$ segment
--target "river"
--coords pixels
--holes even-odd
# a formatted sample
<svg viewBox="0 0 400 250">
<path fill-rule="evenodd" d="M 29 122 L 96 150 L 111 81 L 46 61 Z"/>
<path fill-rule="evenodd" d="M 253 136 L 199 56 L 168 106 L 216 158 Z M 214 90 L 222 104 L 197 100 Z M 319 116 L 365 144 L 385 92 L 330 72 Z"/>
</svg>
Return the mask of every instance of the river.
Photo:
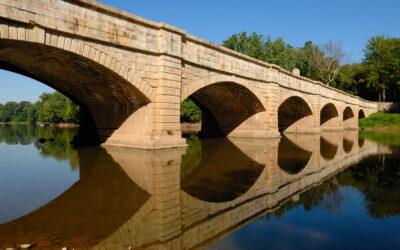
<svg viewBox="0 0 400 250">
<path fill-rule="evenodd" d="M 0 125 L 0 249 L 17 248 L 22 244 L 31 244 L 33 249 L 120 249 L 153 248 L 180 249 L 196 248 L 225 249 L 391 249 L 400 247 L 400 135 L 370 132 L 347 131 L 316 134 L 288 134 L 279 139 L 265 139 L 223 138 L 201 139 L 194 134 L 187 137 L 189 148 L 154 151 L 137 150 L 123 148 L 81 147 L 75 148 L 69 143 L 77 133 L 76 129 L 64 129 L 26 125 Z"/>
</svg>

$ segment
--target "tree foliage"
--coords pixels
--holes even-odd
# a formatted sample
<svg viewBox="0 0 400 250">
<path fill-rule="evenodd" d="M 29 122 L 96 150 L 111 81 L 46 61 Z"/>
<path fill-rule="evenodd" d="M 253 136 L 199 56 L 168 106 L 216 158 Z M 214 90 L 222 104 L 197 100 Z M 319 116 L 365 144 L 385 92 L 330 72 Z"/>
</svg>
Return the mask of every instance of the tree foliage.
<svg viewBox="0 0 400 250">
<path fill-rule="evenodd" d="M 274 42 L 270 36 L 265 37 L 265 36 L 258 34 L 254 32 L 248 36 L 246 32 L 242 32 L 233 35 L 227 39 L 223 41 L 222 45 L 233 50 L 243 53 L 247 55 L 266 62 L 276 64 L 287 70 L 291 71 L 295 68 L 304 69 L 305 60 L 303 51 L 295 48 L 285 42 L 282 38 L 277 38 Z"/>
<path fill-rule="evenodd" d="M 194 102 L 189 99 L 185 99 L 181 104 L 180 117 L 181 121 L 186 122 L 199 122 L 201 119 L 202 114 L 200 109 Z"/>
<path fill-rule="evenodd" d="M 224 41 L 221 45 L 266 62 L 276 64 L 287 70 L 292 71 L 295 67 L 300 70 L 301 75 L 324 83 L 352 94 L 361 96 L 363 98 L 376 101 L 380 100 L 393 101 L 400 101 L 400 39 L 381 36 L 372 37 L 367 43 L 364 53 L 364 58 L 361 63 L 349 64 L 345 64 L 346 56 L 343 51 L 341 43 L 329 41 L 328 43 L 320 45 L 313 44 L 312 41 L 307 41 L 302 48 L 296 48 L 288 44 L 281 38 L 274 40 L 269 36 L 266 36 L 255 33 L 249 35 L 245 32 L 241 32 L 233 35 Z"/>
<path fill-rule="evenodd" d="M 79 122 L 78 118 L 79 106 L 74 103 L 59 92 L 55 92 L 53 93 L 43 93 L 38 101 L 33 104 L 27 101 L 23 101 L 19 103 L 15 102 L 8 102 L 3 105 L 0 103 L 0 122 L 52 122 L 52 123 L 67 122 L 77 123 Z"/>
</svg>

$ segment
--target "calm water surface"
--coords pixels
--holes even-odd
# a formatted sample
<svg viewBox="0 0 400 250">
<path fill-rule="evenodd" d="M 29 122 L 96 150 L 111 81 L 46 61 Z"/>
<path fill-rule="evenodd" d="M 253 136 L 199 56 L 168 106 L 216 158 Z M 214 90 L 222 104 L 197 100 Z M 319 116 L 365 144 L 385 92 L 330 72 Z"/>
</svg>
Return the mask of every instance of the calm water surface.
<svg viewBox="0 0 400 250">
<path fill-rule="evenodd" d="M 0 126 L 0 250 L 28 243 L 35 245 L 34 249 L 60 249 L 64 247 L 79 249 L 110 249 L 149 248 L 186 249 L 191 248 L 234 249 L 400 249 L 400 135 L 366 132 L 359 133 L 354 131 L 316 135 L 288 135 L 278 139 L 201 139 L 192 135 L 187 138 L 190 148 L 158 151 L 147 151 L 117 148 L 86 147 L 74 148 L 69 144 L 77 130 L 30 126 Z"/>
</svg>

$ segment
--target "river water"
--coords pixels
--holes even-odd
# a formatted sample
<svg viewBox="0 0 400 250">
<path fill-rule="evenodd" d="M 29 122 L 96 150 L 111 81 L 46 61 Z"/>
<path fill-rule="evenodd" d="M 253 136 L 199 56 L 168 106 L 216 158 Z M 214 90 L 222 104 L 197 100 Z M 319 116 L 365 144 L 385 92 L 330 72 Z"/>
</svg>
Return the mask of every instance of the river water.
<svg viewBox="0 0 400 250">
<path fill-rule="evenodd" d="M 102 249 L 155 248 L 178 249 L 198 248 L 225 249 L 400 249 L 400 135 L 380 133 L 351 131 L 313 135 L 286 135 L 279 139 L 253 139 L 227 138 L 199 139 L 195 134 L 187 137 L 189 148 L 157 151 L 93 147 L 75 148 L 69 144 L 77 130 L 21 125 L 10 126 L 0 125 L 0 249 L 11 247 L 16 248 L 22 244 L 32 244 L 34 249 L 60 249 L 64 247 L 79 249 Z"/>
</svg>

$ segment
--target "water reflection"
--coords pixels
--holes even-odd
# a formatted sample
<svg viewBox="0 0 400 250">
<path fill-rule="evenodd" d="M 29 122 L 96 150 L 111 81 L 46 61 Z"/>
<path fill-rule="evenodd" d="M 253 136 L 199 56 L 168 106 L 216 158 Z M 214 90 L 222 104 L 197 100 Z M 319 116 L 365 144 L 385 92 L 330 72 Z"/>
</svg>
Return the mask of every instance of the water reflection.
<svg viewBox="0 0 400 250">
<path fill-rule="evenodd" d="M 336 145 L 333 143 L 332 143 L 327 139 L 325 139 L 322 135 L 320 138 L 320 152 L 322 157 L 327 160 L 332 160 L 336 156 L 338 149 L 338 145 Z"/>
<path fill-rule="evenodd" d="M 283 135 L 279 144 L 278 153 L 278 163 L 279 167 L 289 174 L 297 174 L 303 170 L 306 166 L 310 160 L 313 152 L 305 149 L 300 146 L 306 144 L 297 144 L 286 137 L 288 136 Z M 299 138 L 298 136 L 295 138 Z"/>
<path fill-rule="evenodd" d="M 307 212 L 319 207 L 332 214 L 340 212 L 349 194 L 343 191 L 343 187 L 354 188 L 364 195 L 365 209 L 372 218 L 385 218 L 400 214 L 400 168 L 395 159 L 399 154 L 398 149 L 381 145 L 366 139 L 359 139 L 356 132 L 329 133 L 318 135 L 288 135 L 279 139 L 214 139 L 200 140 L 195 136 L 188 137 L 190 148 L 158 151 L 148 151 L 117 148 L 103 148 L 94 147 L 74 149 L 60 143 L 36 144 L 43 156 L 71 160 L 68 155 L 76 154 L 81 179 L 51 202 L 29 214 L 0 226 L 0 248 L 13 247 L 26 243 L 37 244 L 36 248 L 66 247 L 78 249 L 86 248 L 101 249 L 153 248 L 183 249 L 208 246 L 212 243 L 228 239 L 230 235 L 255 219 L 266 215 L 266 219 L 280 218 L 288 212 L 303 207 Z M 59 142 L 65 140 L 69 136 L 60 136 Z M 36 142 L 34 135 L 29 141 Z"/>
<path fill-rule="evenodd" d="M 244 153 L 230 141 L 223 138 L 216 138 L 212 139 L 206 139 L 202 141 L 200 146 L 195 144 L 194 147 L 201 149 L 194 155 L 190 149 L 189 154 L 183 159 L 181 171 L 185 170 L 181 180 L 181 189 L 192 196 L 205 201 L 214 202 L 229 201 L 238 197 L 247 191 L 255 182 L 261 173 L 265 165 L 257 162 L 253 160 Z M 184 168 L 189 166 L 190 172 Z"/>
</svg>

